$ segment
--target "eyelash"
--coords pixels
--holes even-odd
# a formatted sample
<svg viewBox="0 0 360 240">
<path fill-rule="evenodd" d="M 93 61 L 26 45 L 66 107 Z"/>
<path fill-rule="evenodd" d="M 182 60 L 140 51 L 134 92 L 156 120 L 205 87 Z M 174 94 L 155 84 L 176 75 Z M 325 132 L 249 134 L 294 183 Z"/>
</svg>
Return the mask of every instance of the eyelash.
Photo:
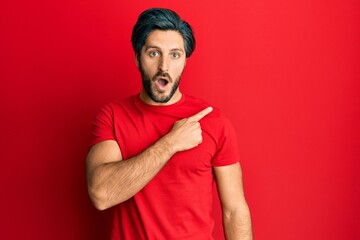
<svg viewBox="0 0 360 240">
<path fill-rule="evenodd" d="M 151 51 L 149 54 L 150 57 L 155 57 L 159 55 L 160 55 L 160 53 L 156 51 Z M 178 53 L 172 53 L 171 56 L 176 59 L 180 57 L 180 54 Z"/>
<path fill-rule="evenodd" d="M 159 52 L 153 51 L 148 54 L 152 57 L 158 56 L 160 54 L 158 53 Z M 155 54 L 157 55 L 154 55 Z"/>
<path fill-rule="evenodd" d="M 173 58 L 179 58 L 180 56 L 181 55 L 177 53 L 173 53 L 171 54 Z M 175 57 L 175 55 L 176 55 L 176 56 Z"/>
</svg>

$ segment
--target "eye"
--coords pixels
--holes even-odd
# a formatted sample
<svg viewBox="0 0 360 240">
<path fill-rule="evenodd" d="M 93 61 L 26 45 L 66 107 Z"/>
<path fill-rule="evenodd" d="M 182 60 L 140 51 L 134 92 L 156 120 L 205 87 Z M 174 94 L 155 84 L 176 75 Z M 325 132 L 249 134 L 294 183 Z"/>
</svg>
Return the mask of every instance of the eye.
<svg viewBox="0 0 360 240">
<path fill-rule="evenodd" d="M 180 57 L 180 54 L 175 52 L 176 53 L 172 53 L 171 56 L 172 58 L 176 59 Z"/>
<path fill-rule="evenodd" d="M 159 52 L 155 51 L 151 51 L 150 53 L 149 51 L 149 55 L 150 57 L 154 57 L 159 56 Z"/>
</svg>

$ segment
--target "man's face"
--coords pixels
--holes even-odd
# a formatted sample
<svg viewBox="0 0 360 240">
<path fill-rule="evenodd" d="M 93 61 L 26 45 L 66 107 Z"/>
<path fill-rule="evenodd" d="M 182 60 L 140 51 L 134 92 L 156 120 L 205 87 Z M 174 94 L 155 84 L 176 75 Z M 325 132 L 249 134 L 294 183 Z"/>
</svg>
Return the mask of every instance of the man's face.
<svg viewBox="0 0 360 240">
<path fill-rule="evenodd" d="M 179 83 L 186 61 L 186 56 L 183 38 L 179 32 L 168 30 L 170 31 L 154 30 L 149 34 L 139 56 L 138 55 L 136 60 L 142 77 L 143 88 L 141 96 L 144 101 L 149 104 L 157 105 L 172 104 L 181 99 L 181 94 L 178 88 Z"/>
</svg>

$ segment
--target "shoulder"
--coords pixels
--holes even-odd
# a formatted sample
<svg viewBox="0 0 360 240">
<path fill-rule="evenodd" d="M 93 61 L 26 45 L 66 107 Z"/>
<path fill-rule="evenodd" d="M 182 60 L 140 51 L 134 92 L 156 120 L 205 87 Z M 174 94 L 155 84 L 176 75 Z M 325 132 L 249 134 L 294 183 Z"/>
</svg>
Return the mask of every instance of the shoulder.
<svg viewBox="0 0 360 240">
<path fill-rule="evenodd" d="M 213 107 L 213 111 L 206 116 L 201 120 L 201 124 L 203 128 L 207 129 L 211 132 L 216 133 L 222 135 L 225 133 L 223 132 L 232 131 L 232 128 L 233 130 L 232 124 L 229 120 L 223 113 L 220 109 L 215 106 L 211 106 Z"/>
<path fill-rule="evenodd" d="M 135 100 L 136 96 L 132 96 L 116 101 L 107 102 L 100 107 L 98 111 L 104 113 L 113 115 L 119 112 L 121 112 L 125 110 L 126 109 L 131 109 L 135 104 Z"/>
<path fill-rule="evenodd" d="M 218 117 L 222 114 L 221 113 L 220 109 L 215 106 L 211 103 L 200 98 L 188 95 L 185 95 L 185 100 L 183 105 L 182 108 L 186 109 L 190 115 L 190 116 L 195 114 L 208 107 L 212 107 L 213 109 L 213 111 L 206 116 L 207 119 L 210 115 L 212 117 L 210 118 Z"/>
<path fill-rule="evenodd" d="M 206 101 L 203 99 L 199 98 L 189 95 L 184 95 L 185 97 L 184 105 L 197 109 L 203 109 L 209 106 L 212 106 L 212 104 L 207 101 Z"/>
<path fill-rule="evenodd" d="M 201 124 L 204 129 L 209 129 L 209 131 L 213 132 L 224 131 L 225 129 L 232 128 L 232 125 L 228 119 L 221 110 L 216 106 L 209 102 L 202 99 L 187 95 L 186 96 L 186 105 L 190 107 L 188 108 L 193 110 L 191 114 L 195 114 L 200 111 L 210 106 L 211 107 L 213 108 L 213 111 L 207 115 L 202 119 L 200 121 Z"/>
</svg>

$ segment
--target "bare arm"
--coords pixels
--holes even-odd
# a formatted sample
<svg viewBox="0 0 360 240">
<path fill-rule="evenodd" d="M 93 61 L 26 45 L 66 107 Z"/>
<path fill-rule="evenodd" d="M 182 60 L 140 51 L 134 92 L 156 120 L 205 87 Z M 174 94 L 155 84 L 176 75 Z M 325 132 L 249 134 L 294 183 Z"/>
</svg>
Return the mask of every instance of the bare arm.
<svg viewBox="0 0 360 240">
<path fill-rule="evenodd" d="M 251 220 L 250 212 L 244 195 L 242 179 L 242 174 L 240 164 L 236 163 L 231 165 L 220 167 L 214 167 L 214 170 L 216 177 L 219 195 L 220 197 L 223 214 L 223 222 L 225 234 L 227 240 L 252 240 L 253 238 Z"/>
<path fill-rule="evenodd" d="M 106 209 L 129 199 L 142 189 L 162 168 L 176 152 L 187 150 L 195 147 L 200 144 L 202 140 L 201 131 L 199 120 L 213 110 L 209 107 L 189 118 L 183 119 L 175 123 L 171 131 L 141 153 L 131 158 L 124 161 L 119 147 L 116 141 L 111 140 L 101 142 L 93 146 L 89 152 L 87 159 L 87 173 L 88 189 L 90 197 L 96 207 L 100 210 Z"/>
</svg>

